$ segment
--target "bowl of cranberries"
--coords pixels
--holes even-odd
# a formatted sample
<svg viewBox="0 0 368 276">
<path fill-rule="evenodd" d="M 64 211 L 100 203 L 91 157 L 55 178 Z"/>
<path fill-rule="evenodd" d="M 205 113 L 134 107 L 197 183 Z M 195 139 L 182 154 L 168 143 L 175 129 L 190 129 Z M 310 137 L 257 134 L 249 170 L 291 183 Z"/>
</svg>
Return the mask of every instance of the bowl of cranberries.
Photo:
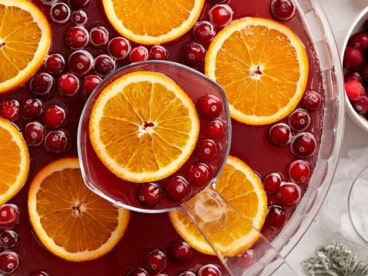
<svg viewBox="0 0 368 276">
<path fill-rule="evenodd" d="M 344 70 L 344 75 L 346 107 L 347 112 L 354 121 L 363 129 L 368 132 L 368 6 L 362 10 L 355 20 L 347 34 L 343 45 L 341 57 Z"/>
</svg>

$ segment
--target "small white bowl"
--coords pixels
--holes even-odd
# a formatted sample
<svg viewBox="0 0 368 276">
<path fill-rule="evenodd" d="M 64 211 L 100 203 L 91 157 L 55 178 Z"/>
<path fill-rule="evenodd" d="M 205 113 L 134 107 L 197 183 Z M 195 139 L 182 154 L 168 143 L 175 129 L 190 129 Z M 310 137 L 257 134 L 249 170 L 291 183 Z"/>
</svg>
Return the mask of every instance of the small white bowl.
<svg viewBox="0 0 368 276">
<path fill-rule="evenodd" d="M 344 52 L 349 40 L 352 35 L 358 32 L 363 30 L 363 25 L 366 20 L 368 20 L 368 7 L 365 7 L 359 14 L 354 21 L 351 28 L 349 30 L 346 35 L 344 40 L 343 45 L 340 56 L 341 58 L 341 62 L 343 62 Z M 346 110 L 352 120 L 360 127 L 367 132 L 368 132 L 368 119 L 361 115 L 356 112 L 348 98 L 345 93 L 345 104 Z M 346 72 L 345 69 L 344 72 Z"/>
</svg>

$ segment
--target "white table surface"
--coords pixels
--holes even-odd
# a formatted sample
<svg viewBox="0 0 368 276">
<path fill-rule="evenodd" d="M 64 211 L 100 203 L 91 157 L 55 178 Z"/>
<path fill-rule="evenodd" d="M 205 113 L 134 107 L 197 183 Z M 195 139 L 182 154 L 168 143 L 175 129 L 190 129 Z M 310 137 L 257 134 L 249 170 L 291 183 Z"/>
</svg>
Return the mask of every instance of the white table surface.
<svg viewBox="0 0 368 276">
<path fill-rule="evenodd" d="M 358 258 L 368 264 L 368 245 L 358 238 L 351 225 L 347 215 L 347 194 L 351 183 L 356 175 L 364 166 L 368 165 L 368 133 L 360 129 L 347 115 L 345 125 L 345 130 L 341 152 L 341 156 L 331 188 L 321 209 L 311 226 L 296 248 L 288 255 L 287 260 L 300 275 L 304 275 L 301 265 L 302 261 L 314 256 L 318 248 L 323 245 L 329 244 L 336 240 L 342 240 L 352 251 L 356 253 Z M 315 0 L 324 10 L 334 34 L 339 52 L 342 46 L 344 38 L 356 16 L 360 11 L 368 5 L 368 0 Z"/>
</svg>

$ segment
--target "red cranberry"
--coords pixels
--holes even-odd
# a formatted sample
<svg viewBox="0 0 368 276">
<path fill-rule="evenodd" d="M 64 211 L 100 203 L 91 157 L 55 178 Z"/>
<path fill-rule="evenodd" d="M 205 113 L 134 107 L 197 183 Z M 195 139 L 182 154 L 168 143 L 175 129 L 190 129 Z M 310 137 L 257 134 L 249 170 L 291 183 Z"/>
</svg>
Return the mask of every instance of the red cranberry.
<svg viewBox="0 0 368 276">
<path fill-rule="evenodd" d="M 348 42 L 348 46 L 350 46 L 358 48 L 363 51 L 368 50 L 368 33 L 364 32 L 359 32 L 354 34 L 350 37 L 350 38 Z"/>
<path fill-rule="evenodd" d="M 13 274 L 19 267 L 20 265 L 20 260 L 19 255 L 15 252 L 6 250 L 0 253 L 0 273 L 7 275 Z"/>
<path fill-rule="evenodd" d="M 289 20 L 294 16 L 296 8 L 292 0 L 272 0 L 270 8 L 272 16 L 276 19 L 281 20 Z"/>
<path fill-rule="evenodd" d="M 310 125 L 311 121 L 311 118 L 309 114 L 306 110 L 301 108 L 298 108 L 292 112 L 289 116 L 288 119 L 289 125 L 291 128 L 293 130 L 298 132 L 306 130 Z"/>
<path fill-rule="evenodd" d="M 47 56 L 44 62 L 44 65 L 47 72 L 54 75 L 61 73 L 65 67 L 65 62 L 64 58 L 61 54 L 57 53 L 54 53 Z"/>
<path fill-rule="evenodd" d="M 292 136 L 291 135 L 291 131 L 290 126 L 284 123 L 278 123 L 271 126 L 268 132 L 268 141 L 273 145 L 279 147 L 283 147 L 289 144 Z"/>
<path fill-rule="evenodd" d="M 277 197 L 275 193 L 267 193 L 267 202 L 268 206 L 274 205 L 279 203 Z"/>
<path fill-rule="evenodd" d="M 17 245 L 18 245 L 19 240 L 19 236 L 18 233 L 13 230 L 9 229 L 5 229 L 0 232 L 0 245 L 2 248 L 6 248 L 9 249 L 13 248 Z"/>
<path fill-rule="evenodd" d="M 43 96 L 49 94 L 52 88 L 54 82 L 54 78 L 48 73 L 44 72 L 41 72 L 36 74 L 31 78 L 30 83 L 30 91 L 36 95 Z"/>
<path fill-rule="evenodd" d="M 149 52 L 147 48 L 148 47 L 142 46 L 137 46 L 131 49 L 133 50 L 130 51 L 129 58 L 130 62 L 139 62 L 147 60 L 149 57 Z"/>
<path fill-rule="evenodd" d="M 184 62 L 185 63 L 190 66 L 194 66 L 198 65 L 202 63 L 204 59 L 206 51 L 204 47 L 200 44 L 196 42 L 192 42 L 184 46 L 182 50 L 182 55 Z"/>
<path fill-rule="evenodd" d="M 99 48 L 105 46 L 109 41 L 109 31 L 103 26 L 95 26 L 90 29 L 90 43 L 94 46 Z"/>
<path fill-rule="evenodd" d="M 198 141 L 196 148 L 196 153 L 200 160 L 206 162 L 208 162 L 214 160 L 217 156 L 218 150 L 216 142 L 211 139 L 202 139 Z"/>
<path fill-rule="evenodd" d="M 97 56 L 94 61 L 94 69 L 97 74 L 103 77 L 111 73 L 115 70 L 116 65 L 115 62 L 109 55 L 105 54 L 100 54 L 102 55 Z"/>
<path fill-rule="evenodd" d="M 64 122 L 66 118 L 66 114 L 65 109 L 60 106 L 56 104 L 53 104 L 45 108 L 45 110 L 43 114 L 43 121 L 46 127 L 50 129 L 55 129 L 61 126 Z"/>
<path fill-rule="evenodd" d="M 76 10 L 72 12 L 71 16 L 71 20 L 74 24 L 79 25 L 84 25 L 88 20 L 88 16 L 86 12 L 84 10 L 80 9 L 81 10 Z"/>
<path fill-rule="evenodd" d="M 44 126 L 40 123 L 36 121 L 31 121 L 33 122 L 30 122 L 25 125 L 23 134 L 27 145 L 32 146 L 37 146 L 41 144 L 44 140 L 45 134 L 45 130 Z"/>
<path fill-rule="evenodd" d="M 129 270 L 126 274 L 126 276 L 149 276 L 149 274 L 145 269 L 141 268 L 137 267 L 139 268 L 133 268 Z"/>
<path fill-rule="evenodd" d="M 360 99 L 364 96 L 365 92 L 365 89 L 362 83 L 356 80 L 349 80 L 349 81 L 345 83 L 345 91 L 347 96 L 350 101 L 356 101 Z"/>
<path fill-rule="evenodd" d="M 60 24 L 66 23 L 69 20 L 71 13 L 70 7 L 67 4 L 61 2 L 53 4 L 50 10 L 50 16 L 52 20 L 53 21 Z"/>
<path fill-rule="evenodd" d="M 363 114 L 363 115 L 367 113 L 368 111 L 368 97 L 367 95 L 363 95 L 359 100 L 353 102 L 352 104 L 354 108 L 359 114 Z"/>
<path fill-rule="evenodd" d="M 143 206 L 148 207 L 153 207 L 157 205 L 161 201 L 162 197 L 162 193 L 161 189 L 159 185 L 155 183 L 143 183 L 138 187 L 137 192 L 137 198 L 138 200 Z"/>
<path fill-rule="evenodd" d="M 184 241 L 180 240 L 175 240 L 177 241 L 173 241 L 169 244 L 168 251 L 168 255 L 173 262 L 184 264 L 182 263 L 187 263 L 192 260 L 193 251 L 189 244 Z"/>
<path fill-rule="evenodd" d="M 215 29 L 212 23 L 208 21 L 200 21 L 195 24 L 193 28 L 193 37 L 196 42 L 204 44 L 208 43 L 212 41 L 216 34 L 216 33 Z"/>
<path fill-rule="evenodd" d="M 14 98 L 10 98 L 6 99 L 3 99 L 0 103 L 0 116 L 10 121 L 16 121 L 20 116 L 20 104 L 18 100 Z"/>
<path fill-rule="evenodd" d="M 92 54 L 88 51 L 84 50 L 77 50 L 70 54 L 68 61 L 69 71 L 77 76 L 82 76 L 87 74 L 93 67 L 93 58 Z"/>
<path fill-rule="evenodd" d="M 59 153 L 67 151 L 69 144 L 69 139 L 70 139 L 66 131 L 62 130 L 53 130 L 53 131 L 48 132 L 45 138 L 44 145 L 46 150 L 50 152 Z"/>
<path fill-rule="evenodd" d="M 6 203 L 1 205 L 0 206 L 0 227 L 3 228 L 9 229 L 14 227 L 15 225 L 19 223 L 20 217 L 20 211 L 18 206 L 14 204 L 10 203 Z"/>
<path fill-rule="evenodd" d="M 350 80 L 356 80 L 360 82 L 362 82 L 362 77 L 360 73 L 356 71 L 348 71 L 344 76 L 344 81 L 346 82 Z"/>
<path fill-rule="evenodd" d="M 143 258 L 143 263 L 145 268 L 150 274 L 159 273 L 163 271 L 166 267 L 167 260 L 166 256 L 164 252 L 157 248 L 155 248 L 147 252 Z"/>
<path fill-rule="evenodd" d="M 209 167 L 209 166 L 204 163 L 195 163 L 190 166 L 187 172 L 187 178 L 190 184 L 197 186 L 203 186 L 207 185 L 211 178 L 211 171 Z"/>
<path fill-rule="evenodd" d="M 216 96 L 211 94 L 207 94 L 207 95 L 202 96 L 197 100 L 196 105 L 197 110 L 200 115 L 204 118 L 209 119 L 213 119 L 217 117 L 220 113 L 222 109 L 222 103 L 220 99 Z"/>
<path fill-rule="evenodd" d="M 294 183 L 288 182 L 281 185 L 277 194 L 277 197 L 280 203 L 285 207 L 294 205 L 298 203 L 301 197 L 301 192 L 299 186 Z"/>
<path fill-rule="evenodd" d="M 346 69 L 351 70 L 359 70 L 362 66 L 364 63 L 364 59 L 362 51 L 360 49 L 353 47 L 346 47 L 344 54 L 343 61 L 343 65 Z"/>
<path fill-rule="evenodd" d="M 217 119 L 215 119 L 213 120 L 208 122 L 208 123 L 206 127 L 206 133 L 209 138 L 216 139 L 223 137 L 224 133 L 225 133 L 224 124 L 221 120 Z"/>
<path fill-rule="evenodd" d="M 26 99 L 21 102 L 20 107 L 21 111 L 21 115 L 26 119 L 34 119 L 41 115 L 41 114 L 43 110 L 43 102 L 39 99 L 31 97 L 31 98 Z"/>
<path fill-rule="evenodd" d="M 267 216 L 265 222 L 265 226 L 276 230 L 280 230 L 285 224 L 287 218 L 286 213 L 283 207 L 278 205 L 271 205 L 268 210 Z"/>
<path fill-rule="evenodd" d="M 67 3 L 73 7 L 78 8 L 80 8 L 85 6 L 91 1 L 89 0 L 67 0 Z"/>
<path fill-rule="evenodd" d="M 322 103 L 322 98 L 320 94 L 316 91 L 312 90 L 309 90 L 305 92 L 301 103 L 304 108 L 309 111 L 315 111 L 319 109 L 321 107 Z"/>
<path fill-rule="evenodd" d="M 49 273 L 43 270 L 33 270 L 30 274 L 30 276 L 50 276 Z"/>
<path fill-rule="evenodd" d="M 168 56 L 168 52 L 166 48 L 164 46 L 160 45 L 153 45 L 149 51 L 149 58 L 153 60 L 165 60 Z"/>
<path fill-rule="evenodd" d="M 96 75 L 88 75 L 83 78 L 83 79 L 81 87 L 81 92 L 85 95 L 89 96 L 97 86 L 101 83 L 102 79 L 100 76 Z"/>
<path fill-rule="evenodd" d="M 66 73 L 62 75 L 61 75 L 58 80 L 57 85 L 59 93 L 66 96 L 74 96 L 78 91 L 80 87 L 80 83 L 78 77 L 72 73 Z"/>
<path fill-rule="evenodd" d="M 232 8 L 227 4 L 220 4 L 213 6 L 209 11 L 209 19 L 212 24 L 216 27 L 223 27 L 229 24 L 232 20 L 234 12 Z"/>
<path fill-rule="evenodd" d="M 317 147 L 317 143 L 315 137 L 312 133 L 308 132 L 303 132 L 298 134 L 294 137 L 294 138 L 291 143 L 291 152 L 295 155 L 302 158 L 306 158 L 312 156 L 315 152 Z"/>
<path fill-rule="evenodd" d="M 74 26 L 74 27 L 68 30 L 65 37 L 66 37 L 66 42 L 68 47 L 72 49 L 80 49 L 86 47 L 89 42 L 89 34 L 87 30 L 82 26 Z"/>
<path fill-rule="evenodd" d="M 177 275 L 180 276 L 197 276 L 195 275 L 197 274 L 192 271 L 187 270 L 185 271 L 184 271 Z"/>
<path fill-rule="evenodd" d="M 216 265 L 210 264 L 205 264 L 200 267 L 197 273 L 198 276 L 222 276 L 222 272 L 221 271 Z"/>
<path fill-rule="evenodd" d="M 263 180 L 263 186 L 266 192 L 269 193 L 277 193 L 282 181 L 282 177 L 281 177 L 280 173 L 276 173 L 274 172 L 265 176 Z"/>
<path fill-rule="evenodd" d="M 304 160 L 294 160 L 289 166 L 288 173 L 291 180 L 292 181 L 296 183 L 301 184 L 305 183 L 309 180 L 311 173 L 311 168 L 309 162 L 308 162 Z"/>
<path fill-rule="evenodd" d="M 130 42 L 126 38 L 122 37 L 115 37 L 108 42 L 107 49 L 109 55 L 118 60 L 121 59 L 123 59 L 127 57 L 131 51 L 132 48 Z"/>
<path fill-rule="evenodd" d="M 190 186 L 188 182 L 184 177 L 180 176 L 172 176 L 172 177 L 168 179 L 165 189 L 165 193 L 168 199 L 174 202 L 180 202 L 186 198 L 189 194 L 191 189 L 190 190 Z"/>
</svg>

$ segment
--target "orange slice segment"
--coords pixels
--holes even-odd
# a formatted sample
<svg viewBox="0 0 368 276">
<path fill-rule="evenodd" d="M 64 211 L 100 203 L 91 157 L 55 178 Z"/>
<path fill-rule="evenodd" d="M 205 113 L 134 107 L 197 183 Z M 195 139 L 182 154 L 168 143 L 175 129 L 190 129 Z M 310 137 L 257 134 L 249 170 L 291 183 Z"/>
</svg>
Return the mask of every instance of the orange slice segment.
<svg viewBox="0 0 368 276">
<path fill-rule="evenodd" d="M 259 233 L 264 223 L 267 212 L 267 197 L 261 181 L 257 175 L 246 163 L 234 156 L 229 156 L 227 161 L 216 185 L 216 190 L 220 194 L 248 219 L 250 223 L 246 225 L 242 222 L 236 219 L 231 217 L 231 213 L 223 214 L 226 218 L 226 225 L 221 229 L 213 229 L 211 237 L 213 243 L 216 243 L 217 249 L 223 256 L 233 256 L 249 248 L 256 242 L 259 237 Z M 169 217 L 178 234 L 195 249 L 205 254 L 215 255 L 215 253 L 183 210 L 169 211 Z M 205 221 L 211 218 L 211 216 L 218 217 L 219 215 L 215 208 L 207 208 L 203 214 L 202 220 Z M 207 194 L 202 192 L 195 196 L 196 204 L 205 206 Z"/>
<path fill-rule="evenodd" d="M 79 166 L 79 162 L 77 158 L 65 158 L 53 162 L 45 166 L 35 177 L 30 185 L 28 197 L 28 208 L 30 221 L 37 236 L 44 246 L 52 253 L 64 259 L 77 262 L 95 259 L 109 252 L 119 241 L 124 234 L 128 224 L 130 213 L 128 210 L 117 208 L 110 203 L 89 190 L 84 184 Z"/>
<path fill-rule="evenodd" d="M 22 85 L 31 78 L 31 77 L 39 68 L 42 64 L 49 50 L 51 39 L 51 30 L 48 21 L 42 12 L 31 1 L 17 0 L 2 0 L 0 4 L 0 93 L 12 90 Z"/>
<path fill-rule="evenodd" d="M 150 182 L 160 180 L 174 173 L 187 161 L 194 149 L 199 135 L 199 118 L 194 104 L 187 94 L 171 79 L 159 73 L 144 71 L 138 71 L 121 76 L 110 84 L 99 94 L 91 111 L 89 126 L 91 144 L 99 158 L 110 171 L 124 180 L 137 183 Z"/>
<path fill-rule="evenodd" d="M 159 0 L 142 1 L 138 0 L 102 0 L 107 18 L 114 27 L 120 34 L 137 43 L 149 45 L 166 43 L 175 40 L 187 32 L 195 24 L 201 13 L 205 2 L 204 0 L 167 0 L 163 1 Z"/>
<path fill-rule="evenodd" d="M 6 202 L 19 192 L 26 183 L 30 167 L 30 159 L 27 145 L 22 135 L 14 125 L 7 120 L 0 117 L 0 189 L 0 205 Z"/>
<path fill-rule="evenodd" d="M 307 53 L 301 41 L 293 31 L 284 25 L 274 20 L 262 18 L 244 18 L 233 22 L 220 31 L 210 45 L 205 60 L 205 73 L 224 88 L 229 102 L 231 116 L 240 122 L 252 125 L 263 125 L 275 122 L 285 117 L 297 106 L 303 95 L 307 84 L 309 72 L 309 66 Z"/>
</svg>

